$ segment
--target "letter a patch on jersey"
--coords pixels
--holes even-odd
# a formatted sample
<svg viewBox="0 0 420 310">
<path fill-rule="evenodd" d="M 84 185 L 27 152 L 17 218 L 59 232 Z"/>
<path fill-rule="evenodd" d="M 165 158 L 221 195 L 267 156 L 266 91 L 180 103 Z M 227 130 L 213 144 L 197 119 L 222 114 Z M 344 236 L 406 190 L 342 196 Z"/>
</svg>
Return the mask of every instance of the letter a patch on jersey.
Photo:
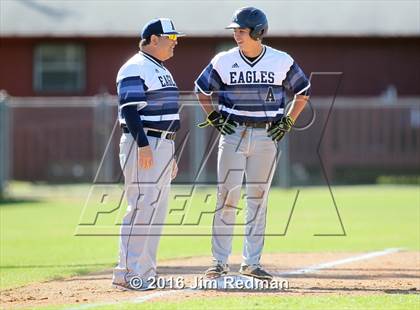
<svg viewBox="0 0 420 310">
<path fill-rule="evenodd" d="M 274 95 L 272 87 L 269 87 L 268 90 L 265 100 L 266 103 L 275 102 L 276 100 L 276 99 Z"/>
</svg>

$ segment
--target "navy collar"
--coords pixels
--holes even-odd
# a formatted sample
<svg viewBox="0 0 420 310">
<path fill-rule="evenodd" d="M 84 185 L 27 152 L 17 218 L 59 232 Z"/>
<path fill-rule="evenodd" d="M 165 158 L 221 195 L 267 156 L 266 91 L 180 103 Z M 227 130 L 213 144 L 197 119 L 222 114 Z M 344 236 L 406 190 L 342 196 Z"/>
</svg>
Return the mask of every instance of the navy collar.
<svg viewBox="0 0 420 310">
<path fill-rule="evenodd" d="M 263 45 L 263 49 L 261 53 L 252 61 L 251 61 L 244 55 L 240 49 L 239 48 L 239 53 L 241 57 L 248 65 L 252 67 L 254 66 L 262 59 L 266 52 L 266 47 L 267 46 Z"/>
<path fill-rule="evenodd" d="M 164 63 L 155 57 L 143 51 L 140 51 L 140 52 L 143 56 L 157 65 L 163 68 L 164 68 L 163 64 Z"/>
</svg>

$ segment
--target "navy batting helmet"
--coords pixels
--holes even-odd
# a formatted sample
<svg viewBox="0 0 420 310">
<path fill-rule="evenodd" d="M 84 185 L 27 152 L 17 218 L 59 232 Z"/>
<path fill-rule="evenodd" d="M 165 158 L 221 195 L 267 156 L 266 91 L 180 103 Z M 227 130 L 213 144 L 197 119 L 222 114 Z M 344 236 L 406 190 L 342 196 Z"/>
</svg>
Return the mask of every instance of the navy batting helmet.
<svg viewBox="0 0 420 310">
<path fill-rule="evenodd" d="M 239 9 L 234 13 L 231 24 L 229 24 L 225 29 L 240 28 L 250 28 L 250 37 L 256 40 L 261 38 L 267 33 L 268 27 L 268 22 L 266 16 L 263 11 L 253 7 L 245 7 Z"/>
</svg>

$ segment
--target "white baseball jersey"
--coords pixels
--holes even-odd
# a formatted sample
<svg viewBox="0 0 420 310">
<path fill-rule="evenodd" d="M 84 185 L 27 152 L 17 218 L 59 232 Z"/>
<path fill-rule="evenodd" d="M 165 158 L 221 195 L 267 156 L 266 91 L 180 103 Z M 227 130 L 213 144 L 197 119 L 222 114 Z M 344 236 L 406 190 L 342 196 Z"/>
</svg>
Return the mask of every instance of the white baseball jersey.
<svg viewBox="0 0 420 310">
<path fill-rule="evenodd" d="M 309 80 L 291 56 L 286 53 L 267 46 L 263 45 L 263 51 L 257 58 L 251 61 L 243 55 L 238 47 L 233 48 L 228 51 L 217 54 L 199 76 L 195 82 L 196 89 L 207 95 L 211 95 L 213 91 L 217 91 L 219 100 L 219 111 L 226 117 L 238 122 L 265 122 L 276 121 L 283 116 L 286 98 L 286 89 L 294 94 L 306 94 L 310 86 Z"/>
<path fill-rule="evenodd" d="M 116 81 L 119 100 L 119 120 L 122 125 L 125 125 L 125 121 L 122 115 L 121 111 L 124 106 L 131 105 L 136 105 L 139 115 L 144 127 L 174 132 L 178 130 L 180 126 L 178 107 L 179 92 L 176 84 L 170 72 L 158 61 L 149 55 L 142 52 L 139 52 L 127 61 L 121 68 L 118 73 Z"/>
</svg>

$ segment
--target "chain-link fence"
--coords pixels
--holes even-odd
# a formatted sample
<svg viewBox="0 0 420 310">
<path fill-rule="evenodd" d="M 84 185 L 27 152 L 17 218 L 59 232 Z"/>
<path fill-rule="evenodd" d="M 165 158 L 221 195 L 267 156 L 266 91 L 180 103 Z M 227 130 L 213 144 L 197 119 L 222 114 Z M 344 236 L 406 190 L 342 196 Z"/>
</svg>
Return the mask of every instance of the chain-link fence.
<svg viewBox="0 0 420 310">
<path fill-rule="evenodd" d="M 337 98 L 334 105 L 331 98 L 312 98 L 310 104 L 299 120 L 297 126 L 306 130 L 294 130 L 280 144 L 281 155 L 273 183 L 284 187 L 295 185 L 325 184 L 326 178 L 335 183 L 372 182 L 378 175 L 418 173 L 420 152 L 420 98 L 405 98 L 391 104 L 380 104 L 377 98 Z M 6 179 L 33 181 L 62 182 L 82 182 L 113 183 L 122 181 L 118 158 L 118 149 L 121 130 L 117 122 L 117 98 L 104 93 L 93 97 L 29 98 L 7 97 L 3 92 L 0 101 L 1 132 L 0 139 L 0 178 L 3 189 Z M 193 94 L 183 94 L 181 101 L 180 113 L 182 128 L 177 134 L 176 143 L 180 171 L 175 183 L 216 184 L 218 131 L 209 128 L 200 130 L 195 125 L 206 118 Z"/>
<path fill-rule="evenodd" d="M 10 134 L 9 133 L 9 109 L 7 104 L 8 96 L 6 92 L 0 90 L 0 199 L 2 198 L 9 178 L 9 168 L 10 164 L 9 151 L 9 144 L 10 146 L 9 138 Z"/>
</svg>

